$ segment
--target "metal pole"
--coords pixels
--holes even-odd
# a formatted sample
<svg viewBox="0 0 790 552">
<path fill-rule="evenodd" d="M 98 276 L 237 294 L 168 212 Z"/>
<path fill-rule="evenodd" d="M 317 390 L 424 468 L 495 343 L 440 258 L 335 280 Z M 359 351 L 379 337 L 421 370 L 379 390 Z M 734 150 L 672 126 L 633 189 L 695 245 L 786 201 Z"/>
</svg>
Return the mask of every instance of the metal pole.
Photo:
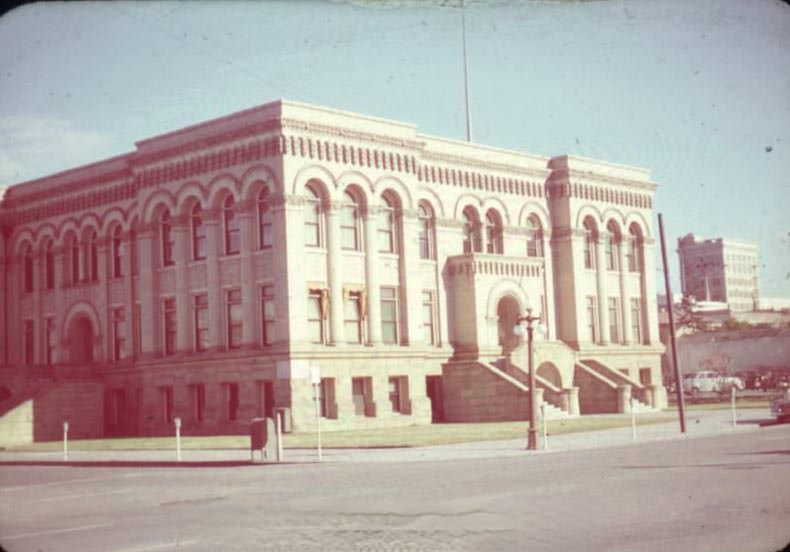
<svg viewBox="0 0 790 552">
<path fill-rule="evenodd" d="M 282 439 L 281 433 L 282 413 L 277 411 L 276 418 L 276 434 L 277 456 L 277 461 L 280 462 L 283 460 L 283 456 Z"/>
<path fill-rule="evenodd" d="M 467 142 L 472 142 L 472 127 L 470 103 L 470 94 L 469 73 L 467 53 L 466 27 L 465 10 L 465 1 L 462 0 L 461 4 L 462 18 L 462 31 L 463 51 L 464 73 L 465 106 L 466 122 L 466 136 Z"/>
<path fill-rule="evenodd" d="M 667 261 L 665 240 L 662 214 L 658 213 L 658 218 L 661 248 L 665 286 L 665 290 L 667 301 L 671 350 L 671 357 L 674 370 L 676 393 L 679 417 L 680 429 L 682 433 L 686 433 L 685 412 L 685 406 L 682 385 L 683 385 L 681 369 L 677 360 L 674 319 L 673 314 L 673 302 Z"/>
<path fill-rule="evenodd" d="M 635 401 L 632 395 L 629 400 L 630 404 L 631 416 L 632 440 L 636 440 L 637 436 L 636 425 L 636 416 Z"/>
<path fill-rule="evenodd" d="M 320 411 L 319 402 L 320 398 L 319 393 L 319 385 L 314 383 L 314 393 L 315 411 L 315 415 L 317 431 L 317 442 L 318 458 L 319 462 L 322 461 L 322 449 L 321 436 L 320 415 Z"/>
<path fill-rule="evenodd" d="M 548 450 L 549 446 L 547 432 L 546 402 L 541 402 L 541 413 L 543 433 L 543 446 L 544 450 Z"/>
<path fill-rule="evenodd" d="M 69 457 L 68 452 L 68 440 L 69 422 L 64 420 L 63 425 L 63 460 L 67 462 Z"/>
<path fill-rule="evenodd" d="M 528 312 L 527 321 L 528 353 L 529 386 L 530 394 L 529 420 L 528 439 L 527 450 L 537 450 L 537 431 L 535 425 L 536 412 L 537 408 L 536 401 L 536 381 L 533 363 L 533 329 L 532 325 L 534 320 L 531 319 L 531 313 Z"/>
<path fill-rule="evenodd" d="M 736 399 L 736 389 L 734 385 L 731 388 L 731 401 L 732 423 L 733 429 L 735 429 L 737 425 Z"/>
<path fill-rule="evenodd" d="M 176 445 L 177 461 L 182 461 L 181 448 L 180 430 L 181 424 L 181 418 L 175 418 L 174 423 L 175 423 L 176 439 Z"/>
</svg>

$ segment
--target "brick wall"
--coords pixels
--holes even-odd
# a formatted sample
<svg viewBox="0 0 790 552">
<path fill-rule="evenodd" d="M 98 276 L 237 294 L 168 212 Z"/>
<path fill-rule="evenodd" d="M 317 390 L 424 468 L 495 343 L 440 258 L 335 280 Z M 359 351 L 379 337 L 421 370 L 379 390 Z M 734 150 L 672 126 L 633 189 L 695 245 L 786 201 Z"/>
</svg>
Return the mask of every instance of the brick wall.
<svg viewBox="0 0 790 552">
<path fill-rule="evenodd" d="M 528 393 L 483 364 L 475 362 L 457 362 L 444 364 L 442 382 L 444 409 L 444 422 L 485 422 L 523 420 L 527 419 L 529 400 Z"/>
</svg>

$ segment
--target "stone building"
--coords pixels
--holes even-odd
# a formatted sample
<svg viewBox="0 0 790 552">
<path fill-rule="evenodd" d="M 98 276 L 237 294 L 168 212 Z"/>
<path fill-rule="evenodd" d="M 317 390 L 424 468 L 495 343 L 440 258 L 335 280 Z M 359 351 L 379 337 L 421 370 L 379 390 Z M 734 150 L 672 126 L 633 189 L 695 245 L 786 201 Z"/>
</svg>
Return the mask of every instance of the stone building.
<svg viewBox="0 0 790 552">
<path fill-rule="evenodd" d="M 683 294 L 694 296 L 698 301 L 726 303 L 728 309 L 734 312 L 759 310 L 758 275 L 758 247 L 756 243 L 738 240 L 726 240 L 722 238 L 702 239 L 689 234 L 678 240 L 678 251 L 680 262 L 681 284 Z"/>
<path fill-rule="evenodd" d="M 419 134 L 414 125 L 291 102 L 279 101 L 137 142 L 132 152 L 8 188 L 0 208 L 4 331 L 0 343 L 4 394 L 0 421 L 33 419 L 32 439 L 54 438 L 61 418 L 70 418 L 72 436 L 170 434 L 174 417 L 182 418 L 184 434 L 245 433 L 250 417 L 283 413 L 286 427 L 309 431 L 315 426 L 311 369 L 320 368 L 320 413 L 324 430 L 461 421 L 525 419 L 529 403 L 524 346 L 512 332 L 517 319 L 530 304 L 548 329 L 536 342 L 536 366 L 542 398 L 564 415 L 627 411 L 631 404 L 662 407 L 666 400 L 661 378 L 656 306 L 652 205 L 655 185 L 644 170 L 570 156 L 549 158 Z"/>
</svg>

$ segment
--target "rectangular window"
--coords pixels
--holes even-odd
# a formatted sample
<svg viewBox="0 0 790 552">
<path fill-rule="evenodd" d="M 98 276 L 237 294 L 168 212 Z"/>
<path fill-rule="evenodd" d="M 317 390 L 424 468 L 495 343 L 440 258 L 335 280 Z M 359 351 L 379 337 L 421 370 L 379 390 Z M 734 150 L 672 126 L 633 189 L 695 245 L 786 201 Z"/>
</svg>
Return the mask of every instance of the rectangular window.
<svg viewBox="0 0 790 552">
<path fill-rule="evenodd" d="M 398 289 L 394 287 L 382 287 L 380 290 L 381 312 L 382 336 L 383 342 L 389 344 L 397 344 L 399 336 L 398 327 Z"/>
<path fill-rule="evenodd" d="M 256 382 L 256 395 L 257 399 L 256 408 L 257 416 L 262 417 L 275 418 L 275 398 L 273 382 L 269 380 L 261 380 Z"/>
<path fill-rule="evenodd" d="M 642 385 L 647 385 L 651 384 L 651 369 L 648 367 L 644 368 L 639 368 L 639 380 Z"/>
<path fill-rule="evenodd" d="M 355 344 L 362 344 L 362 328 L 361 305 L 361 296 L 360 292 L 349 292 L 344 300 L 344 320 L 345 338 L 348 343 Z"/>
<path fill-rule="evenodd" d="M 321 244 L 321 223 L 320 203 L 317 197 L 309 199 L 305 204 L 304 213 L 304 245 L 318 248 Z"/>
<path fill-rule="evenodd" d="M 360 416 L 375 417 L 375 405 L 372 399 L 372 378 L 367 377 L 352 378 L 352 399 L 354 406 L 355 415 Z"/>
<path fill-rule="evenodd" d="M 139 275 L 139 252 L 137 244 L 136 235 L 133 231 L 132 233 L 131 231 L 129 239 L 131 259 L 132 269 L 132 275 Z"/>
<path fill-rule="evenodd" d="M 164 342 L 164 353 L 167 355 L 171 355 L 176 352 L 177 340 L 177 331 L 176 304 L 175 299 L 170 298 L 163 301 Z"/>
<path fill-rule="evenodd" d="M 113 347 L 113 359 L 116 361 L 122 360 L 125 356 L 126 328 L 124 309 L 122 308 L 112 308 L 112 325 Z"/>
<path fill-rule="evenodd" d="M 225 412 L 227 421 L 234 421 L 238 419 L 239 401 L 239 386 L 237 382 L 224 383 L 226 407 Z"/>
<path fill-rule="evenodd" d="M 238 289 L 227 291 L 226 296 L 227 337 L 228 349 L 240 348 L 243 338 L 243 316 L 241 298 L 241 291 Z"/>
<path fill-rule="evenodd" d="M 45 361 L 47 365 L 52 365 L 54 362 L 54 353 L 56 345 L 55 318 L 47 318 L 45 321 L 45 332 L 46 354 Z"/>
<path fill-rule="evenodd" d="M 638 272 L 637 244 L 637 240 L 634 238 L 629 238 L 627 241 L 627 248 L 626 253 L 628 269 L 629 272 Z"/>
<path fill-rule="evenodd" d="M 337 409 L 335 393 L 335 378 L 321 378 L 320 389 L 320 416 L 330 419 L 337 419 Z"/>
<path fill-rule="evenodd" d="M 24 320 L 24 361 L 25 365 L 30 366 L 34 363 L 34 320 Z"/>
<path fill-rule="evenodd" d="M 200 352 L 207 351 L 209 344 L 209 321 L 208 298 L 207 294 L 200 294 L 193 297 L 194 313 L 194 331 L 195 347 L 196 351 Z"/>
<path fill-rule="evenodd" d="M 357 206 L 353 202 L 342 206 L 340 213 L 341 247 L 345 250 L 351 250 L 355 251 L 359 250 L 358 227 L 358 220 Z"/>
<path fill-rule="evenodd" d="M 631 314 L 631 325 L 632 339 L 635 344 L 642 344 L 641 319 L 641 315 L 640 298 L 631 298 L 630 302 Z"/>
<path fill-rule="evenodd" d="M 261 286 L 261 309 L 262 331 L 262 344 L 265 346 L 271 345 L 274 341 L 275 337 L 275 307 L 273 289 L 272 285 Z"/>
<path fill-rule="evenodd" d="M 593 239 L 590 235 L 586 235 L 584 241 L 584 248 L 583 252 L 584 258 L 584 267 L 587 269 L 591 269 L 595 267 L 594 260 L 594 254 Z"/>
<path fill-rule="evenodd" d="M 606 266 L 607 270 L 618 270 L 617 261 L 617 244 L 615 240 L 615 237 L 610 235 L 606 239 L 605 253 L 606 255 Z"/>
<path fill-rule="evenodd" d="M 424 339 L 426 344 L 431 345 L 436 345 L 438 341 L 436 334 L 436 314 L 435 295 L 433 291 L 428 290 L 422 292 L 422 301 L 423 321 Z"/>
<path fill-rule="evenodd" d="M 389 397 L 393 413 L 406 414 L 411 414 L 411 406 L 409 396 L 408 376 L 397 376 L 389 378 Z"/>
<path fill-rule="evenodd" d="M 173 390 L 173 386 L 162 386 L 164 387 L 159 387 L 160 401 L 162 416 L 163 421 L 167 423 L 173 423 L 173 409 L 174 403 Z"/>
<path fill-rule="evenodd" d="M 324 343 L 324 332 L 323 309 L 322 292 L 319 290 L 310 290 L 308 297 L 307 313 L 308 339 L 313 343 Z"/>
<path fill-rule="evenodd" d="M 205 384 L 193 384 L 189 386 L 192 416 L 193 422 L 203 422 L 205 418 L 205 407 L 206 403 Z"/>
<path fill-rule="evenodd" d="M 610 334 L 610 343 L 620 343 L 620 327 L 619 304 L 619 298 L 610 297 L 608 300 L 609 326 Z"/>
<path fill-rule="evenodd" d="M 594 296 L 586 296 L 586 305 L 588 325 L 588 337 L 592 343 L 598 343 L 597 328 L 597 298 Z"/>
</svg>

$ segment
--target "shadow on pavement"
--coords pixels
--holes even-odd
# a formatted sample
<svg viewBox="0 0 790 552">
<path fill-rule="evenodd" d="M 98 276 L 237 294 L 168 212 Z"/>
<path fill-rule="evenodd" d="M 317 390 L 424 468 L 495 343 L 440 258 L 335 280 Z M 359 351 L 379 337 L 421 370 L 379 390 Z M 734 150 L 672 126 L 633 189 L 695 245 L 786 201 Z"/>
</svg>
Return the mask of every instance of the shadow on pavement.
<svg viewBox="0 0 790 552">
<path fill-rule="evenodd" d="M 112 461 L 89 461 L 20 460 L 16 461 L 0 461 L 0 467 L 11 466 L 37 466 L 99 468 L 128 468 L 132 467 L 147 468 L 210 468 L 255 467 L 278 464 L 274 462 L 267 463 L 263 462 L 239 461 L 131 461 L 124 460 Z M 279 462 L 280 466 L 288 462 Z"/>
</svg>

